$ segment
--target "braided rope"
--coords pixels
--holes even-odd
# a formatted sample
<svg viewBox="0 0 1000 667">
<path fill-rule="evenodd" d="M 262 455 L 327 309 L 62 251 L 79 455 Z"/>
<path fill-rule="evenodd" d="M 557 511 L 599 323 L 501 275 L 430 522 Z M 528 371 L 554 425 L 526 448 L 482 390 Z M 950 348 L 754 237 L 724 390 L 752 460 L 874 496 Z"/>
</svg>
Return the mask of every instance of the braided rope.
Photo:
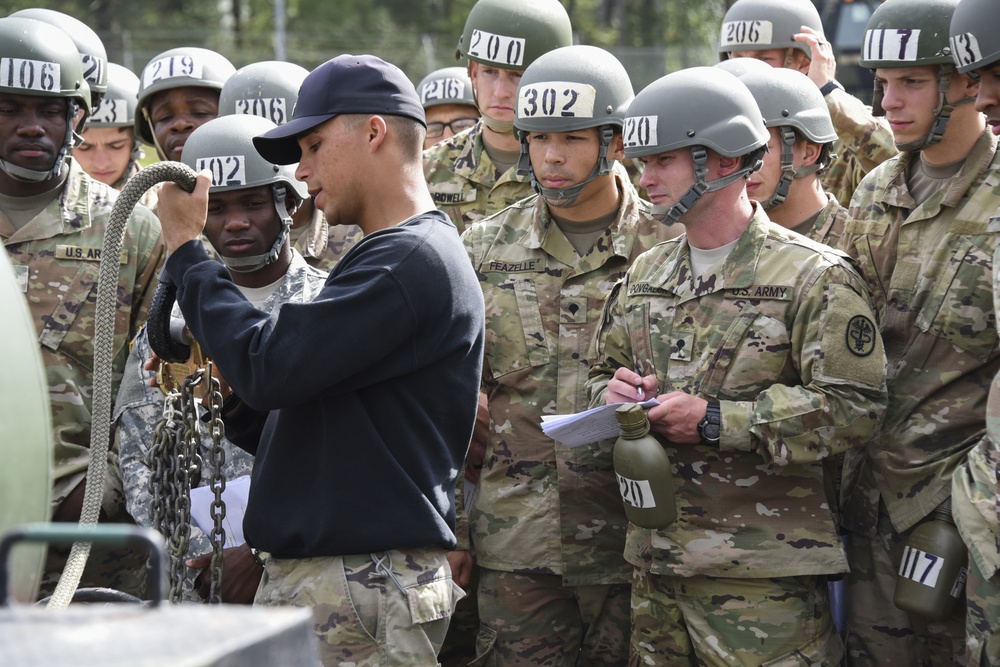
<svg viewBox="0 0 1000 667">
<path fill-rule="evenodd" d="M 145 192 L 158 183 L 172 180 L 188 192 L 194 190 L 196 175 L 194 171 L 182 163 L 168 161 L 157 163 L 140 171 L 127 182 L 114 204 L 103 240 L 97 292 L 95 327 L 92 400 L 93 404 L 90 455 L 80 526 L 97 525 L 100 510 L 107 466 L 107 453 L 110 442 L 113 345 L 118 280 L 120 271 L 120 253 L 127 223 L 136 204 Z M 79 584 L 91 547 L 90 542 L 75 542 L 72 547 L 67 563 L 47 607 L 51 609 L 63 609 L 68 606 Z"/>
</svg>

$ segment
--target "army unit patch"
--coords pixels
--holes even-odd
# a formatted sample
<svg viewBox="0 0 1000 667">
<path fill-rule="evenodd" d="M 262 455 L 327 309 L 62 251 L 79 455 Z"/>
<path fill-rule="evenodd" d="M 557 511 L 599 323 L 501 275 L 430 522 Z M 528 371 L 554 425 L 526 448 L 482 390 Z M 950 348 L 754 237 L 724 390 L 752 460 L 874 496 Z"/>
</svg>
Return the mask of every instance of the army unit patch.
<svg viewBox="0 0 1000 667">
<path fill-rule="evenodd" d="M 846 343 L 849 351 L 857 356 L 864 357 L 869 355 L 875 350 L 875 327 L 873 322 L 867 317 L 863 315 L 856 315 L 848 321 L 845 334 Z"/>
</svg>

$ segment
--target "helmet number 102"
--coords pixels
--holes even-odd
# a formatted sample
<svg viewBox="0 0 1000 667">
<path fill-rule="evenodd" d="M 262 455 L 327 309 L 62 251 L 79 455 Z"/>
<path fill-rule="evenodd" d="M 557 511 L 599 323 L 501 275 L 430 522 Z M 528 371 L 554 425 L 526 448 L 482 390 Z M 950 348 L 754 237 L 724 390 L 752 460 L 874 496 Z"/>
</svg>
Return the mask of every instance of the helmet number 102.
<svg viewBox="0 0 1000 667">
<path fill-rule="evenodd" d="M 201 171 L 207 169 L 212 173 L 212 187 L 222 187 L 241 186 L 246 184 L 245 163 L 244 155 L 236 156 L 222 156 L 206 158 L 199 158 L 196 162 L 196 171 Z"/>
</svg>

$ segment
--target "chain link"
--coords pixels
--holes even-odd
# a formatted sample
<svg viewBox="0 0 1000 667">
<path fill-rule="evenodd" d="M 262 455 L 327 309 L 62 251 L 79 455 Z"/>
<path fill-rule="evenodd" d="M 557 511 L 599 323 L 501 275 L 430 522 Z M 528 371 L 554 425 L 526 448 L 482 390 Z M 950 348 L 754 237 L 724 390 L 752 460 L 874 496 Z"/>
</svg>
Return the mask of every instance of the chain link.
<svg viewBox="0 0 1000 667">
<path fill-rule="evenodd" d="M 207 361 L 205 368 L 199 368 L 181 382 L 181 388 L 168 391 L 164 401 L 163 414 L 155 427 L 153 442 L 146 459 L 151 471 L 152 519 L 154 527 L 164 536 L 167 545 L 168 561 L 169 601 L 179 604 L 183 599 L 183 582 L 186 574 L 185 559 L 190 544 L 191 526 L 190 490 L 200 484 L 203 464 L 200 451 L 203 429 L 199 418 L 197 389 L 204 383 L 208 384 L 210 418 L 207 429 L 210 440 L 211 477 L 214 499 L 210 508 L 214 528 L 208 536 L 212 545 L 210 603 L 220 604 L 226 536 L 224 525 L 226 509 L 222 496 L 227 482 L 223 474 L 225 454 L 222 444 L 225 429 L 221 418 L 222 400 L 220 381 L 212 376 L 212 361 Z"/>
</svg>

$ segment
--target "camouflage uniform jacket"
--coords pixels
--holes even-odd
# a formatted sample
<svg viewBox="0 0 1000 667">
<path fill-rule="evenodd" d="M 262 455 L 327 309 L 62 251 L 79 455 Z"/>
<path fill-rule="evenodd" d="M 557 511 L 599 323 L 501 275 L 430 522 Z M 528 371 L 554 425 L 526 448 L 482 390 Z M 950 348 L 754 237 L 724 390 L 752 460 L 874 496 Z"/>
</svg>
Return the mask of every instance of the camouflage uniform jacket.
<svg viewBox="0 0 1000 667">
<path fill-rule="evenodd" d="M 867 442 L 876 434 L 885 402 L 884 355 L 867 289 L 844 254 L 771 223 L 757 205 L 755 214 L 729 256 L 699 279 L 692 280 L 689 249 L 684 237 L 663 243 L 638 258 L 609 298 L 597 340 L 596 363 L 590 374 L 591 405 L 603 404 L 607 382 L 621 366 L 658 376 L 661 394 L 680 390 L 721 403 L 721 440 L 718 446 L 663 443 L 672 461 L 678 518 L 669 528 L 653 531 L 630 524 L 625 554 L 630 563 L 655 574 L 679 576 L 702 575 L 741 578 L 782 577 L 846 572 L 847 565 L 824 489 L 822 460 Z"/>
<path fill-rule="evenodd" d="M 1000 569 L 1000 495 L 998 491 L 1000 479 L 1000 374 L 993 376 L 986 407 L 986 423 L 987 435 L 969 452 L 967 461 L 958 468 L 953 476 L 952 497 L 952 510 L 955 521 L 969 550 L 979 569 L 986 577 L 993 577 Z M 1000 307 L 1000 242 L 1000 212 L 990 220 L 988 231 L 994 234 L 993 278 L 994 308 Z"/>
<path fill-rule="evenodd" d="M 38 334 L 51 399 L 54 435 L 53 482 L 53 507 L 83 479 L 89 460 L 94 348 L 93 342 L 98 271 L 103 239 L 117 191 L 89 177 L 72 158 L 67 159 L 68 176 L 58 198 L 17 232 L 5 217 L 0 214 L 0 235 L 18 273 Z M 128 351 L 127 345 L 143 321 L 157 282 L 157 271 L 164 256 L 159 220 L 142 205 L 136 207 L 126 226 L 120 264 L 113 349 L 113 392 L 117 389 Z M 117 508 L 106 504 L 105 509 L 111 515 Z"/>
<path fill-rule="evenodd" d="M 622 200 L 617 219 L 582 259 L 551 218 L 543 199 L 536 195 L 471 226 L 462 237 L 483 288 L 486 307 L 486 339 L 483 390 L 488 394 L 491 425 L 485 460 L 469 521 L 478 564 L 489 569 L 562 575 L 566 585 L 628 583 L 631 569 L 622 557 L 627 522 L 613 473 L 610 442 L 571 449 L 556 443 L 541 431 L 540 416 L 576 412 L 587 408 L 586 382 L 591 356 L 588 350 L 599 322 L 605 297 L 635 257 L 659 241 L 675 236 L 680 230 L 663 225 L 651 217 L 649 204 L 639 199 L 627 179 L 616 176 Z"/>
<path fill-rule="evenodd" d="M 460 234 L 473 223 L 535 193 L 527 176 L 518 176 L 516 166 L 501 174 L 491 160 L 485 149 L 482 138 L 483 125 L 481 120 L 475 126 L 431 147 L 424 152 L 424 171 L 430 192 L 438 209 L 442 210 L 452 220 Z"/>
<path fill-rule="evenodd" d="M 148 459 L 157 423 L 161 419 L 165 397 L 160 389 L 148 386 L 153 373 L 143 369 L 143 365 L 152 355 L 145 328 L 141 328 L 132 345 L 115 406 L 116 436 L 125 491 L 126 509 L 139 526 L 155 528 L 152 520 L 151 465 Z M 275 316 L 283 303 L 311 301 L 321 290 L 327 278 L 327 273 L 308 265 L 298 252 L 293 250 L 292 262 L 277 290 L 261 305 L 261 310 Z M 222 445 L 226 460 L 222 472 L 226 479 L 231 480 L 251 472 L 254 457 L 223 438 Z M 203 466 L 198 486 L 207 486 L 211 480 L 211 440 L 206 430 L 201 441 L 200 453 Z M 210 552 L 212 547 L 208 537 L 192 523 L 188 555 L 192 557 Z M 185 588 L 191 590 L 192 576 L 185 579 Z M 180 316 L 180 310 L 175 306 L 175 315 Z"/>
<path fill-rule="evenodd" d="M 831 194 L 827 192 L 828 202 L 820 212 L 812 226 L 804 235 L 813 240 L 835 248 L 838 241 L 843 232 L 848 216 L 848 210 Z"/>
<path fill-rule="evenodd" d="M 292 228 L 290 235 L 293 248 L 299 252 L 308 264 L 328 273 L 352 246 L 364 236 L 357 225 L 339 225 L 332 227 L 328 224 L 322 211 L 315 209 L 310 224 L 298 230 Z"/>
<path fill-rule="evenodd" d="M 893 135 L 885 119 L 873 117 L 871 109 L 854 96 L 838 89 L 825 96 L 839 141 L 835 143 L 834 151 L 838 156 L 821 175 L 821 181 L 826 191 L 834 195 L 843 206 L 848 206 L 856 189 L 865 175 L 880 164 L 898 154 Z"/>
<path fill-rule="evenodd" d="M 886 348 L 890 398 L 881 436 L 865 449 L 850 453 L 845 463 L 845 528 L 873 535 L 879 493 L 898 532 L 904 531 L 917 523 L 950 495 L 952 474 L 972 446 L 984 435 L 987 388 L 1000 367 L 995 311 L 992 299 L 994 234 L 987 232 L 987 221 L 1000 203 L 1000 157 L 995 136 L 986 130 L 971 151 L 957 175 L 918 207 L 906 187 L 909 165 L 919 155 L 908 152 L 884 164 L 866 177 L 853 200 L 841 247 L 854 255 L 875 299 Z"/>
</svg>

